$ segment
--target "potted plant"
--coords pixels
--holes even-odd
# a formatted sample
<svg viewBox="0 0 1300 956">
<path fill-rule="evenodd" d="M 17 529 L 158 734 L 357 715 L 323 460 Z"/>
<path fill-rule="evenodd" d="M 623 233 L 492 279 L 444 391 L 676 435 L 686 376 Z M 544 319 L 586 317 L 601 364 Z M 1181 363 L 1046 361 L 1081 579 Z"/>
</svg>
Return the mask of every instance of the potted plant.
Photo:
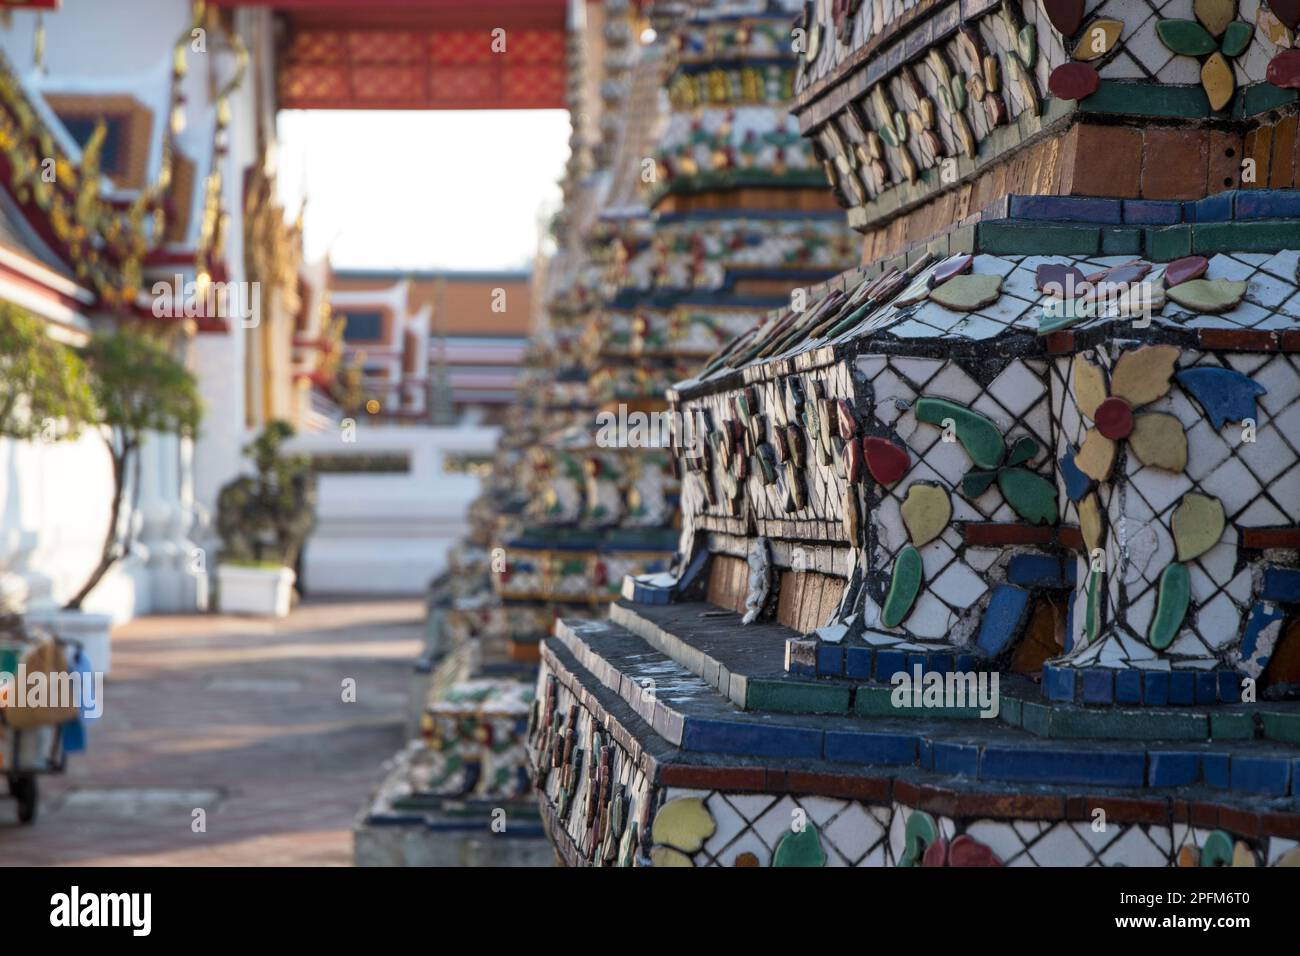
<svg viewBox="0 0 1300 956">
<path fill-rule="evenodd" d="M 252 460 L 257 474 L 242 476 L 222 487 L 217 503 L 217 529 L 224 545 L 218 568 L 219 603 L 224 612 L 284 617 L 289 613 L 296 576 L 294 568 L 304 543 L 315 524 L 316 480 L 307 456 L 283 454 L 282 446 L 295 432 L 287 422 L 273 420 L 244 451 Z"/>
<path fill-rule="evenodd" d="M 93 335 L 81 355 L 87 369 L 93 409 L 87 420 L 98 426 L 106 442 L 112 466 L 113 490 L 108 521 L 99 559 L 83 585 L 67 600 L 62 612 L 29 614 L 28 620 L 48 628 L 61 638 L 80 641 L 95 671 L 109 670 L 109 616 L 84 613 L 81 607 L 100 581 L 130 549 L 129 524 L 124 518 L 129 476 L 133 474 L 138 488 L 140 448 L 148 432 L 167 432 L 193 438 L 202 413 L 196 380 L 161 339 L 127 325 Z"/>
</svg>

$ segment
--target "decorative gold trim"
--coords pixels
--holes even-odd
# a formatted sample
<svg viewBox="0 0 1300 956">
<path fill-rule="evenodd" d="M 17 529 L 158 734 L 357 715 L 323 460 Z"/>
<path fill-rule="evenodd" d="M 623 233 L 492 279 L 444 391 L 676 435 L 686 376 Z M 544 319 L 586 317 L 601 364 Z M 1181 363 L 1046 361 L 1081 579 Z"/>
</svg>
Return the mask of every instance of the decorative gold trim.
<svg viewBox="0 0 1300 956">
<path fill-rule="evenodd" d="M 129 95 L 116 94 L 100 95 L 43 92 L 43 97 L 65 126 L 69 120 L 120 121 L 122 133 L 115 166 L 100 165 L 100 171 L 122 189 L 138 190 L 145 187 L 154 116 L 152 111 L 137 99 Z"/>
</svg>

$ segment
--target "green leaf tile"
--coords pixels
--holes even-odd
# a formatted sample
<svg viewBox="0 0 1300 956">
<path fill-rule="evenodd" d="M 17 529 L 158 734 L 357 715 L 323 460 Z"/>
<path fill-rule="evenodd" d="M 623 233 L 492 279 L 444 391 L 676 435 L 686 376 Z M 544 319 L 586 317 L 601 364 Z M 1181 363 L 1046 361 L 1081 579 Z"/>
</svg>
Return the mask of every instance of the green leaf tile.
<svg viewBox="0 0 1300 956">
<path fill-rule="evenodd" d="M 1180 55 L 1197 57 L 1216 52 L 1217 45 L 1214 39 L 1207 30 L 1194 20 L 1172 19 L 1158 22 L 1156 28 L 1157 34 L 1163 44 L 1173 52 Z"/>
<path fill-rule="evenodd" d="M 977 498 L 985 492 L 997 478 L 997 472 L 993 470 L 984 471 L 978 470 L 972 470 L 962 477 L 961 492 L 965 497 L 972 499 Z"/>
<path fill-rule="evenodd" d="M 1039 448 L 1038 443 L 1032 438 L 1023 435 L 1014 444 L 1006 460 L 1008 466 L 1020 465 L 1031 460 L 1038 452 Z"/>
<path fill-rule="evenodd" d="M 1244 53 L 1250 43 L 1253 33 L 1253 25 L 1240 21 L 1234 21 L 1227 26 L 1221 42 L 1221 52 L 1228 57 L 1236 57 Z"/>
<path fill-rule="evenodd" d="M 774 852 L 772 862 L 772 867 L 823 867 L 828 857 L 822 847 L 817 828 L 810 822 L 806 822 L 802 830 L 793 830 L 785 834 L 779 842 Z"/>
<path fill-rule="evenodd" d="M 916 810 L 911 813 L 905 826 L 905 850 L 897 864 L 902 867 L 910 867 L 919 866 L 926 849 L 939 837 L 938 828 L 933 818 L 924 811 Z"/>
<path fill-rule="evenodd" d="M 1186 614 L 1190 599 L 1190 576 L 1186 565 L 1172 562 L 1162 573 L 1159 584 L 1157 607 L 1148 635 L 1148 641 L 1152 647 L 1162 651 L 1172 643 Z"/>
<path fill-rule="evenodd" d="M 1058 512 L 1055 485 L 1037 474 L 1020 467 L 1006 467 L 998 472 L 998 486 L 1009 505 L 1025 520 L 1035 524 L 1054 524 L 1058 519 Z"/>
<path fill-rule="evenodd" d="M 885 599 L 881 614 L 881 624 L 886 627 L 896 627 L 904 620 L 911 609 L 919 592 L 923 576 L 923 563 L 918 550 L 910 545 L 901 551 L 895 561 L 890 587 Z"/>
<path fill-rule="evenodd" d="M 1001 462 L 1005 449 L 1005 445 L 1001 432 L 993 422 L 984 416 L 947 399 L 924 397 L 917 401 L 914 411 L 919 421 L 942 427 L 946 419 L 952 419 L 956 436 L 977 466 L 984 469 L 996 468 Z"/>
</svg>

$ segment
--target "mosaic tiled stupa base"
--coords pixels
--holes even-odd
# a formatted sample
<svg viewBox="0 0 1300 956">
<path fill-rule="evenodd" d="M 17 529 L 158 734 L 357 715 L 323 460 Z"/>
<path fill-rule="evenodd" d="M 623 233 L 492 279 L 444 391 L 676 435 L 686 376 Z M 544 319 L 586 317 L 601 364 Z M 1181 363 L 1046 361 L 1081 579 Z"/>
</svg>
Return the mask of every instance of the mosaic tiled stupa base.
<svg viewBox="0 0 1300 956">
<path fill-rule="evenodd" d="M 527 780 L 523 750 L 526 720 L 533 689 L 519 681 L 480 678 L 458 683 L 442 691 L 421 717 L 421 735 L 393 758 L 391 769 L 359 820 L 354 832 L 355 857 L 357 865 L 484 865 L 543 866 L 551 864 L 552 852 L 545 839 Z"/>
<path fill-rule="evenodd" d="M 724 348 L 670 395 L 681 415 L 682 537 L 672 574 L 629 579 L 607 622 L 563 621 L 547 644 L 529 738 L 549 834 L 568 863 L 605 865 L 1300 865 L 1300 330 L 1300 203 L 1292 9 L 1227 3 L 1066 3 L 812 3 L 798 27 L 808 44 L 795 110 L 866 238 L 868 265 L 811 291 L 804 308 L 777 313 Z"/>
</svg>

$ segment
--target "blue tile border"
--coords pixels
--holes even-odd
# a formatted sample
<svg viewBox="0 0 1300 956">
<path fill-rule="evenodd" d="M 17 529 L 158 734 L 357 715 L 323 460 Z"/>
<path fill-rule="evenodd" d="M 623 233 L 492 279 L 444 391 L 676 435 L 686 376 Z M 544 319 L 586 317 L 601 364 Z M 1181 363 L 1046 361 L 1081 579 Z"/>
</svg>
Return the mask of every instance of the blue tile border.
<svg viewBox="0 0 1300 956">
<path fill-rule="evenodd" d="M 1280 220 L 1300 218 L 1300 189 L 1261 189 L 1229 189 L 1197 200 L 1160 200 L 1024 195 L 1009 195 L 1006 211 L 1000 215 L 986 215 L 985 220 L 1012 219 L 1026 222 L 1094 225 L 1168 226 L 1184 224 L 1233 222 L 1260 220 Z"/>
<path fill-rule="evenodd" d="M 980 659 L 970 654 L 956 654 L 951 651 L 939 651 L 924 653 L 899 651 L 886 647 L 834 644 L 819 642 L 816 648 L 816 662 L 813 668 L 794 660 L 789 661 L 787 673 L 822 677 L 845 678 L 889 684 L 893 675 L 901 671 L 913 675 L 916 666 L 920 666 L 923 674 L 993 670 Z"/>
<path fill-rule="evenodd" d="M 594 679 L 629 705 L 648 726 L 647 730 L 686 752 L 777 759 L 818 760 L 858 766 L 915 767 L 995 784 L 1028 783 L 1155 789 L 1199 784 L 1233 793 L 1300 797 L 1300 759 L 1294 746 L 1250 737 L 1224 744 L 1214 728 L 1214 712 L 1190 713 L 1214 733 L 1183 739 L 1174 731 L 1161 746 L 1158 725 L 1116 739 L 1085 732 L 1074 736 L 1035 736 L 1030 710 L 1041 716 L 1055 712 L 1050 706 L 1009 694 L 1003 700 L 1007 713 L 1020 718 L 985 737 L 972 730 L 980 722 L 946 720 L 940 715 L 913 722 L 844 716 L 826 720 L 799 715 L 753 714 L 717 698 L 714 688 L 701 680 L 699 689 L 682 688 L 675 696 L 653 700 L 648 709 L 637 687 L 618 664 L 624 657 L 608 655 L 600 646 L 605 634 L 592 622 L 583 622 L 584 628 L 549 639 L 543 650 L 557 674 L 567 667 L 561 650 Z M 1098 700 L 1127 706 L 1125 699 L 1139 691 L 1143 702 L 1193 700 L 1226 687 L 1234 704 L 1238 677 L 1234 672 L 1144 672 L 1096 668 L 1078 669 L 1050 665 L 1044 669 L 1044 692 L 1087 704 Z M 904 667 L 912 655 L 881 648 L 869 661 L 878 666 L 881 658 Z M 1086 732 L 1093 709 L 1070 708 L 1071 721 Z M 935 654 L 949 666 L 980 663 L 967 655 Z M 827 645 L 844 667 L 851 649 Z M 1234 724 L 1246 711 L 1236 707 L 1225 714 Z M 1180 721 L 1181 715 L 1156 715 L 1154 719 Z M 858 654 L 855 667 L 866 668 L 868 659 Z M 625 641 L 619 655 L 632 653 Z"/>
<path fill-rule="evenodd" d="M 1047 664 L 1043 667 L 1042 692 L 1047 701 L 1074 702 L 1095 705 L 1152 706 L 1184 706 L 1225 703 L 1241 703 L 1240 689 L 1243 675 L 1230 669 L 1219 669 L 1207 671 L 1146 671 L 1134 668 L 1073 668 Z"/>
</svg>

